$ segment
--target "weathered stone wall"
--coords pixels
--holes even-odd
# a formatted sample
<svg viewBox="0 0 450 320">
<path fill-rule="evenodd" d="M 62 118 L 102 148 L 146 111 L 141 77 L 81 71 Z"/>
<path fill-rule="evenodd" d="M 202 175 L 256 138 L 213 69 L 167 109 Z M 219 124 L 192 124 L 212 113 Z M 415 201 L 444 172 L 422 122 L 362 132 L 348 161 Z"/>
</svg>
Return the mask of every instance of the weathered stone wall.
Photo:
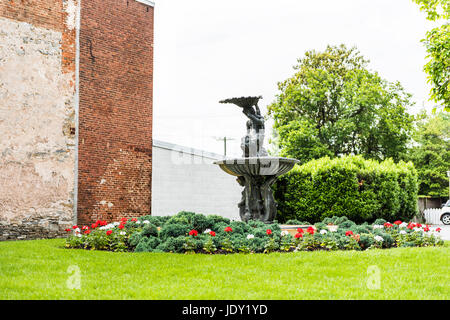
<svg viewBox="0 0 450 320">
<path fill-rule="evenodd" d="M 120 218 L 150 214 L 151 208 L 151 176 L 152 164 L 151 160 L 152 140 L 153 36 L 153 7 L 133 0 L 90 0 L 82 2 L 80 34 L 80 88 L 79 119 L 78 222 L 80 224 L 86 224 L 97 219 L 116 220 Z"/>
<path fill-rule="evenodd" d="M 19 1 L 6 0 L 0 2 L 0 210 L 0 240 L 54 237 L 62 233 L 64 229 L 73 222 L 73 205 L 75 154 L 75 132 L 76 88 L 75 84 L 76 18 L 79 4 L 74 0 L 35 0 Z"/>
</svg>

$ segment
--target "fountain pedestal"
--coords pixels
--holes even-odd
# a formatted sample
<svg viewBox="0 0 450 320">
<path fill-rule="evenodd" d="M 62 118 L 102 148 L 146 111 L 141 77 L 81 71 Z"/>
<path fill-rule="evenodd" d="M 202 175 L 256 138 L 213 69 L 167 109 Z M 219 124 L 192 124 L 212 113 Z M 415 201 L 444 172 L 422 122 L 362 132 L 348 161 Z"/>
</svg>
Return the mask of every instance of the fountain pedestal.
<svg viewBox="0 0 450 320">
<path fill-rule="evenodd" d="M 277 177 L 291 170 L 298 160 L 294 159 L 274 157 L 250 157 L 246 158 L 241 158 L 227 159 L 213 162 L 221 167 L 221 169 L 229 174 L 237 177 L 237 182 L 244 187 L 242 194 L 242 198 L 238 205 L 240 216 L 242 221 L 255 220 L 260 220 L 270 224 L 276 217 L 277 206 L 273 196 L 271 185 L 276 181 Z"/>
</svg>

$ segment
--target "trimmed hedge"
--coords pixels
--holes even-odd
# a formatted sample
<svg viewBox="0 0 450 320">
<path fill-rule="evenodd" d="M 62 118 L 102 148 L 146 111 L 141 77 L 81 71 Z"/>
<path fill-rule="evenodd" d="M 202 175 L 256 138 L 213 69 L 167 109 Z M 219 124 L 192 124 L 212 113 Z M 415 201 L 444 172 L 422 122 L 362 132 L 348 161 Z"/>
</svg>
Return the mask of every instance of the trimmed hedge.
<svg viewBox="0 0 450 320">
<path fill-rule="evenodd" d="M 274 187 L 275 198 L 278 203 L 278 221 L 284 222 L 292 219 L 309 221 L 313 223 L 321 221 L 326 217 L 345 216 L 358 223 L 367 221 L 372 222 L 379 218 L 390 220 L 400 219 L 405 220 L 411 219 L 418 211 L 417 207 L 418 179 L 416 170 L 411 162 L 406 163 L 402 161 L 396 164 L 390 159 L 380 162 L 373 160 L 366 160 L 360 156 L 348 156 L 331 159 L 327 157 L 311 161 L 301 166 L 297 165 L 288 173 L 279 178 Z"/>
</svg>

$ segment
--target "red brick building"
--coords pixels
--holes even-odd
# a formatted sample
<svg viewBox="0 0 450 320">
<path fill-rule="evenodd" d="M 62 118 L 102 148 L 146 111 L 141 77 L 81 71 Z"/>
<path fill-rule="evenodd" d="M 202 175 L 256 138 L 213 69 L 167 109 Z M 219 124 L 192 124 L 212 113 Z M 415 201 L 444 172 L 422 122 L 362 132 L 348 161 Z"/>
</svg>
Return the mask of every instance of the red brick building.
<svg viewBox="0 0 450 320">
<path fill-rule="evenodd" d="M 153 64 L 153 30 L 154 8 L 150 0 L 1 0 L 0 8 L 0 56 L 7 58 L 0 60 L 0 133 L 3 137 L 0 143 L 0 240 L 6 239 L 52 237 L 61 234 L 66 227 L 75 222 L 82 224 L 101 218 L 111 221 L 123 216 L 136 216 L 150 214 L 151 206 Z"/>
</svg>

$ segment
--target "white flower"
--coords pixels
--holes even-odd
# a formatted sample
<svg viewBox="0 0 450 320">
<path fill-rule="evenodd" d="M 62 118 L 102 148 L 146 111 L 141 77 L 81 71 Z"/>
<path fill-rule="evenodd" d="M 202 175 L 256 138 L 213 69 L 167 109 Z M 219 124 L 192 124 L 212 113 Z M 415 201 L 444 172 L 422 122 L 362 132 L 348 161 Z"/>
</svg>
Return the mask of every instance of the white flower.
<svg viewBox="0 0 450 320">
<path fill-rule="evenodd" d="M 253 239 L 254 237 L 254 235 L 252 234 L 248 234 L 247 237 L 247 239 Z"/>
<path fill-rule="evenodd" d="M 106 228 L 106 226 L 103 226 L 99 227 L 99 230 L 105 230 Z"/>
<path fill-rule="evenodd" d="M 381 229 L 385 227 L 382 225 L 373 225 L 373 229 Z"/>
<path fill-rule="evenodd" d="M 422 231 L 422 229 L 417 227 L 415 227 L 414 226 L 413 231 L 418 232 Z"/>
<path fill-rule="evenodd" d="M 147 220 L 144 220 L 143 223 L 145 224 L 149 224 L 151 222 Z"/>
<path fill-rule="evenodd" d="M 402 230 L 398 233 L 402 234 L 406 234 L 407 232 L 404 230 Z"/>
<path fill-rule="evenodd" d="M 136 224 L 140 224 L 142 222 L 138 220 L 137 219 Z"/>
<path fill-rule="evenodd" d="M 383 242 L 384 239 L 380 236 L 378 235 L 373 238 L 378 242 Z"/>
<path fill-rule="evenodd" d="M 77 233 L 76 235 L 77 237 L 81 237 L 83 236 L 79 233 Z"/>
<path fill-rule="evenodd" d="M 211 232 L 211 229 L 207 229 L 203 232 L 206 234 Z"/>
<path fill-rule="evenodd" d="M 122 235 L 126 235 L 126 232 L 124 231 L 122 231 L 118 234 Z"/>
<path fill-rule="evenodd" d="M 281 236 L 285 236 L 289 234 L 289 232 L 285 230 L 284 229 L 281 233 Z"/>
<path fill-rule="evenodd" d="M 75 234 L 76 233 L 80 233 L 80 229 L 79 228 L 75 228 L 77 229 L 74 229 Z"/>
<path fill-rule="evenodd" d="M 320 234 L 325 234 L 328 232 L 326 230 L 322 229 L 321 231 L 320 229 Z"/>
<path fill-rule="evenodd" d="M 112 224 L 113 226 L 117 226 L 121 224 L 118 222 L 113 222 Z"/>
<path fill-rule="evenodd" d="M 407 223 L 403 222 L 398 226 L 401 228 L 405 228 L 409 225 Z"/>
</svg>

